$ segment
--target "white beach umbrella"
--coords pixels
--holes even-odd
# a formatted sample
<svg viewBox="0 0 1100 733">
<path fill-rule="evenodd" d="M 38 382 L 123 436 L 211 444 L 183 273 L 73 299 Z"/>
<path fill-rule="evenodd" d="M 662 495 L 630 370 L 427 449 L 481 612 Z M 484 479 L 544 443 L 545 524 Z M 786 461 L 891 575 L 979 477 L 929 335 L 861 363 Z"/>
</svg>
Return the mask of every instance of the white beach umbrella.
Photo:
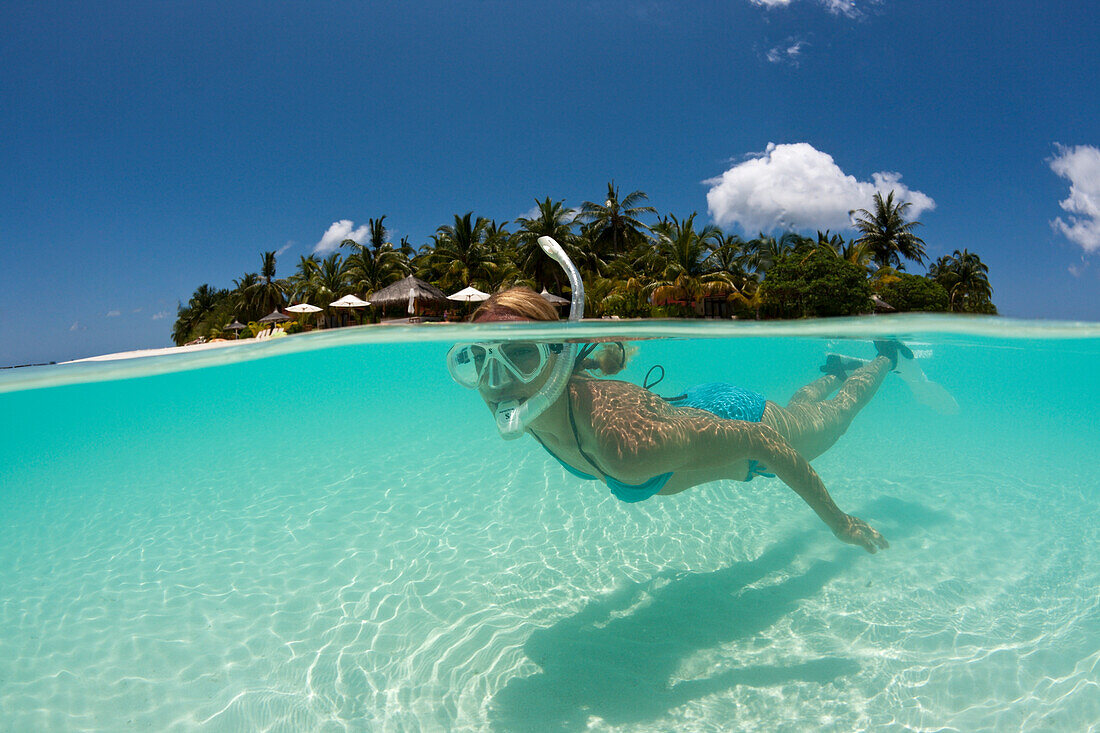
<svg viewBox="0 0 1100 733">
<path fill-rule="evenodd" d="M 322 309 L 316 306 L 307 303 L 303 303 L 290 306 L 284 309 L 285 311 L 293 313 L 303 314 L 316 313 L 321 311 Z"/>
<path fill-rule="evenodd" d="M 481 302 L 489 298 L 490 294 L 481 291 L 471 286 L 469 286 L 451 295 L 447 296 L 448 300 L 463 302 Z"/>
<path fill-rule="evenodd" d="M 415 289 L 410 287 L 408 305 L 407 309 L 409 314 L 411 315 L 415 314 Z"/>
<path fill-rule="evenodd" d="M 370 302 L 361 299 L 353 295 L 348 295 L 328 304 L 332 307 L 341 308 L 350 308 L 365 307 L 370 305 Z"/>
</svg>

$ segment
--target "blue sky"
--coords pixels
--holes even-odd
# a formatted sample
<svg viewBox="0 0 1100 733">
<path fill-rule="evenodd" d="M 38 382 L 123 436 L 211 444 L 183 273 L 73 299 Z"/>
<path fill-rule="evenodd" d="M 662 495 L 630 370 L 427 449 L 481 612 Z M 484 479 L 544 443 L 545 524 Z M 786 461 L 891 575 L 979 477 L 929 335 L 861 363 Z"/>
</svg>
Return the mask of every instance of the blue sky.
<svg viewBox="0 0 1100 733">
<path fill-rule="evenodd" d="M 167 345 L 176 307 L 203 281 L 219 287 L 258 267 L 262 250 L 281 250 L 280 276 L 317 245 L 333 223 L 348 220 L 354 229 L 383 214 L 394 235 L 421 245 L 438 226 L 467 211 L 504 221 L 526 213 L 538 198 L 602 201 L 607 181 L 646 191 L 657 210 L 719 222 L 728 230 L 752 236 L 763 225 L 838 229 L 837 212 L 884 186 L 902 189 L 914 201 L 930 256 L 968 247 L 989 264 L 997 305 L 1009 316 L 1100 320 L 1100 99 L 1094 82 L 1100 75 L 1100 12 L 1094 3 L 793 0 L 511 2 L 351 3 L 132 2 L 3 4 L 0 10 L 0 202 L 0 365 Z"/>
</svg>

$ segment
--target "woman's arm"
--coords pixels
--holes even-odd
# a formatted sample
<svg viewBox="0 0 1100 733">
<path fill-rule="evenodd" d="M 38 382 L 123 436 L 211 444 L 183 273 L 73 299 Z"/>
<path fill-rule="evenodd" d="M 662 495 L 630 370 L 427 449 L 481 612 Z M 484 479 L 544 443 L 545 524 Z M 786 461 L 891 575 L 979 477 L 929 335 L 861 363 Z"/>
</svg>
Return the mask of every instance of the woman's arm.
<svg viewBox="0 0 1100 733">
<path fill-rule="evenodd" d="M 770 426 L 754 423 L 747 423 L 748 430 L 749 460 L 756 460 L 765 465 L 802 498 L 842 541 L 861 546 L 871 553 L 889 546 L 884 537 L 863 521 L 840 510 L 831 497 L 819 476 L 809 463 Z"/>
</svg>

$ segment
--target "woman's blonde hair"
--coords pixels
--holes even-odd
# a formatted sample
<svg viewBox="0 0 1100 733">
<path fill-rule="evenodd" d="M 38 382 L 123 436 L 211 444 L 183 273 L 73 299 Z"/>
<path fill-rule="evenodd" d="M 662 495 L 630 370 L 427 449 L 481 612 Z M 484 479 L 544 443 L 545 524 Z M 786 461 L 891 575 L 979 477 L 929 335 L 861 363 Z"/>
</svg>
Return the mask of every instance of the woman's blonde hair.
<svg viewBox="0 0 1100 733">
<path fill-rule="evenodd" d="M 470 321 L 487 320 L 512 320 L 555 321 L 559 319 L 556 309 L 531 288 L 520 286 L 492 295 L 479 306 L 470 317 Z"/>
<path fill-rule="evenodd" d="M 501 321 L 514 320 L 555 321 L 559 320 L 557 310 L 531 288 L 520 286 L 492 295 L 477 308 L 470 317 L 470 321 Z M 588 371 L 597 370 L 606 376 L 617 373 L 623 369 L 629 355 L 637 350 L 633 347 L 624 347 L 620 342 L 603 343 L 590 353 L 578 367 Z"/>
</svg>

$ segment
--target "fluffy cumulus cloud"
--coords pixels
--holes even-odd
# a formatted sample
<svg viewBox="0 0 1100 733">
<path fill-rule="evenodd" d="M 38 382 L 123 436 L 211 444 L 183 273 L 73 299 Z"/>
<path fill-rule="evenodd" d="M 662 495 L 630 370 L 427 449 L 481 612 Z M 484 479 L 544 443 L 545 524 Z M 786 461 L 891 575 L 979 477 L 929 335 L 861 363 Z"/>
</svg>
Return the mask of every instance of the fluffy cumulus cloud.
<svg viewBox="0 0 1100 733">
<path fill-rule="evenodd" d="M 934 201 L 924 193 L 910 189 L 900 182 L 901 174 L 894 172 L 874 172 L 871 181 L 861 181 L 841 170 L 830 155 L 817 150 L 808 143 L 769 144 L 766 150 L 732 167 L 719 177 L 704 182 L 711 187 L 707 194 L 708 211 L 720 226 L 738 225 L 746 232 L 785 230 L 842 229 L 852 227 L 851 211 L 870 207 L 875 193 L 887 194 L 894 190 L 895 199 L 910 202 L 909 216 L 914 219 L 935 206 Z"/>
<path fill-rule="evenodd" d="M 1057 154 L 1050 160 L 1050 167 L 1056 174 L 1070 181 L 1070 195 L 1059 204 L 1068 215 L 1066 220 L 1058 216 L 1052 223 L 1055 229 L 1090 253 L 1100 250 L 1100 148 L 1088 145 L 1070 146 L 1056 145 Z"/>
<path fill-rule="evenodd" d="M 343 240 L 350 239 L 363 244 L 369 237 L 367 224 L 356 228 L 351 220 L 341 220 L 332 223 L 320 240 L 313 248 L 313 253 L 322 254 L 330 253 L 339 247 Z"/>
</svg>

